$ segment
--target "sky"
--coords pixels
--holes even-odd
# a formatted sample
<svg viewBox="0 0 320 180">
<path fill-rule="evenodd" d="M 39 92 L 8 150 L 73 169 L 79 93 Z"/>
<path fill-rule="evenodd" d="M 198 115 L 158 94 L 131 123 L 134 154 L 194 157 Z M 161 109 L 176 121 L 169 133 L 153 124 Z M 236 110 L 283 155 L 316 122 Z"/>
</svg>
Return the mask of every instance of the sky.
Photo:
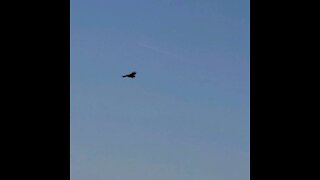
<svg viewBox="0 0 320 180">
<path fill-rule="evenodd" d="M 70 76 L 71 110 L 70 119 L 71 135 L 70 154 L 71 180 L 246 180 L 250 179 L 250 65 L 250 13 L 249 0 L 71 0 L 70 49 Z M 135 79 L 124 78 L 120 76 L 133 71 L 138 72 Z"/>
</svg>

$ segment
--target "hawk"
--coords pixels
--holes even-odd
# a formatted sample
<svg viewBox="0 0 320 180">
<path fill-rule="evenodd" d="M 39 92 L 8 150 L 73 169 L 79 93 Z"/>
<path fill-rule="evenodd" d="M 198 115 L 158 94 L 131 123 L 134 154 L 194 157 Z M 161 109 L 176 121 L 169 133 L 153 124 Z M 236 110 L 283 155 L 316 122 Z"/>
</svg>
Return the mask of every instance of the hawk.
<svg viewBox="0 0 320 180">
<path fill-rule="evenodd" d="M 132 72 L 132 73 L 122 76 L 123 78 L 126 77 L 131 78 L 135 78 L 136 72 Z"/>
</svg>

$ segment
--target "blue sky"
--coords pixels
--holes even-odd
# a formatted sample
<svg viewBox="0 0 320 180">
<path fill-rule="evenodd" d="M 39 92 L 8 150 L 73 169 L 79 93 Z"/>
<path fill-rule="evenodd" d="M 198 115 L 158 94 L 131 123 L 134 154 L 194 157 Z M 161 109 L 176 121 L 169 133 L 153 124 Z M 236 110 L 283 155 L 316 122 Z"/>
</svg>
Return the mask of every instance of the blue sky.
<svg viewBox="0 0 320 180">
<path fill-rule="evenodd" d="M 71 180 L 171 180 L 235 180 L 249 180 L 250 153 L 249 149 L 250 95 L 249 67 L 250 61 L 249 0 L 89 0 L 71 0 L 70 48 L 71 52 L 71 115 Z M 120 76 L 132 71 L 137 71 L 137 77 L 133 79 L 124 79 Z"/>
</svg>

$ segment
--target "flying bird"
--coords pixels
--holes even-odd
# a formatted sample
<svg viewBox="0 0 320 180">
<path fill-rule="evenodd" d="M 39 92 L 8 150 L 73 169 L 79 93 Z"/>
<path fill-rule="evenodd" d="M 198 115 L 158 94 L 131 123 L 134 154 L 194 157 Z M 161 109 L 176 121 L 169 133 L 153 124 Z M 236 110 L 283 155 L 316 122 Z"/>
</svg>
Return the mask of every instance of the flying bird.
<svg viewBox="0 0 320 180">
<path fill-rule="evenodd" d="M 122 76 L 123 78 L 126 77 L 131 78 L 135 78 L 136 72 L 132 72 L 132 73 Z"/>
</svg>

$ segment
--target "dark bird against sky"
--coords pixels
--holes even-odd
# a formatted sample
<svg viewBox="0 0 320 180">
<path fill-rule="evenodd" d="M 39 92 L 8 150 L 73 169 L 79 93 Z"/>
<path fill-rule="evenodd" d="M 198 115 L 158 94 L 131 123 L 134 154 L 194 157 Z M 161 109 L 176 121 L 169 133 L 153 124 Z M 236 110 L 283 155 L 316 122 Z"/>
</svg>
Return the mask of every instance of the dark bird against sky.
<svg viewBox="0 0 320 180">
<path fill-rule="evenodd" d="M 135 78 L 136 72 L 132 72 L 132 73 L 122 76 L 123 78 L 126 77 L 131 78 Z"/>
</svg>

